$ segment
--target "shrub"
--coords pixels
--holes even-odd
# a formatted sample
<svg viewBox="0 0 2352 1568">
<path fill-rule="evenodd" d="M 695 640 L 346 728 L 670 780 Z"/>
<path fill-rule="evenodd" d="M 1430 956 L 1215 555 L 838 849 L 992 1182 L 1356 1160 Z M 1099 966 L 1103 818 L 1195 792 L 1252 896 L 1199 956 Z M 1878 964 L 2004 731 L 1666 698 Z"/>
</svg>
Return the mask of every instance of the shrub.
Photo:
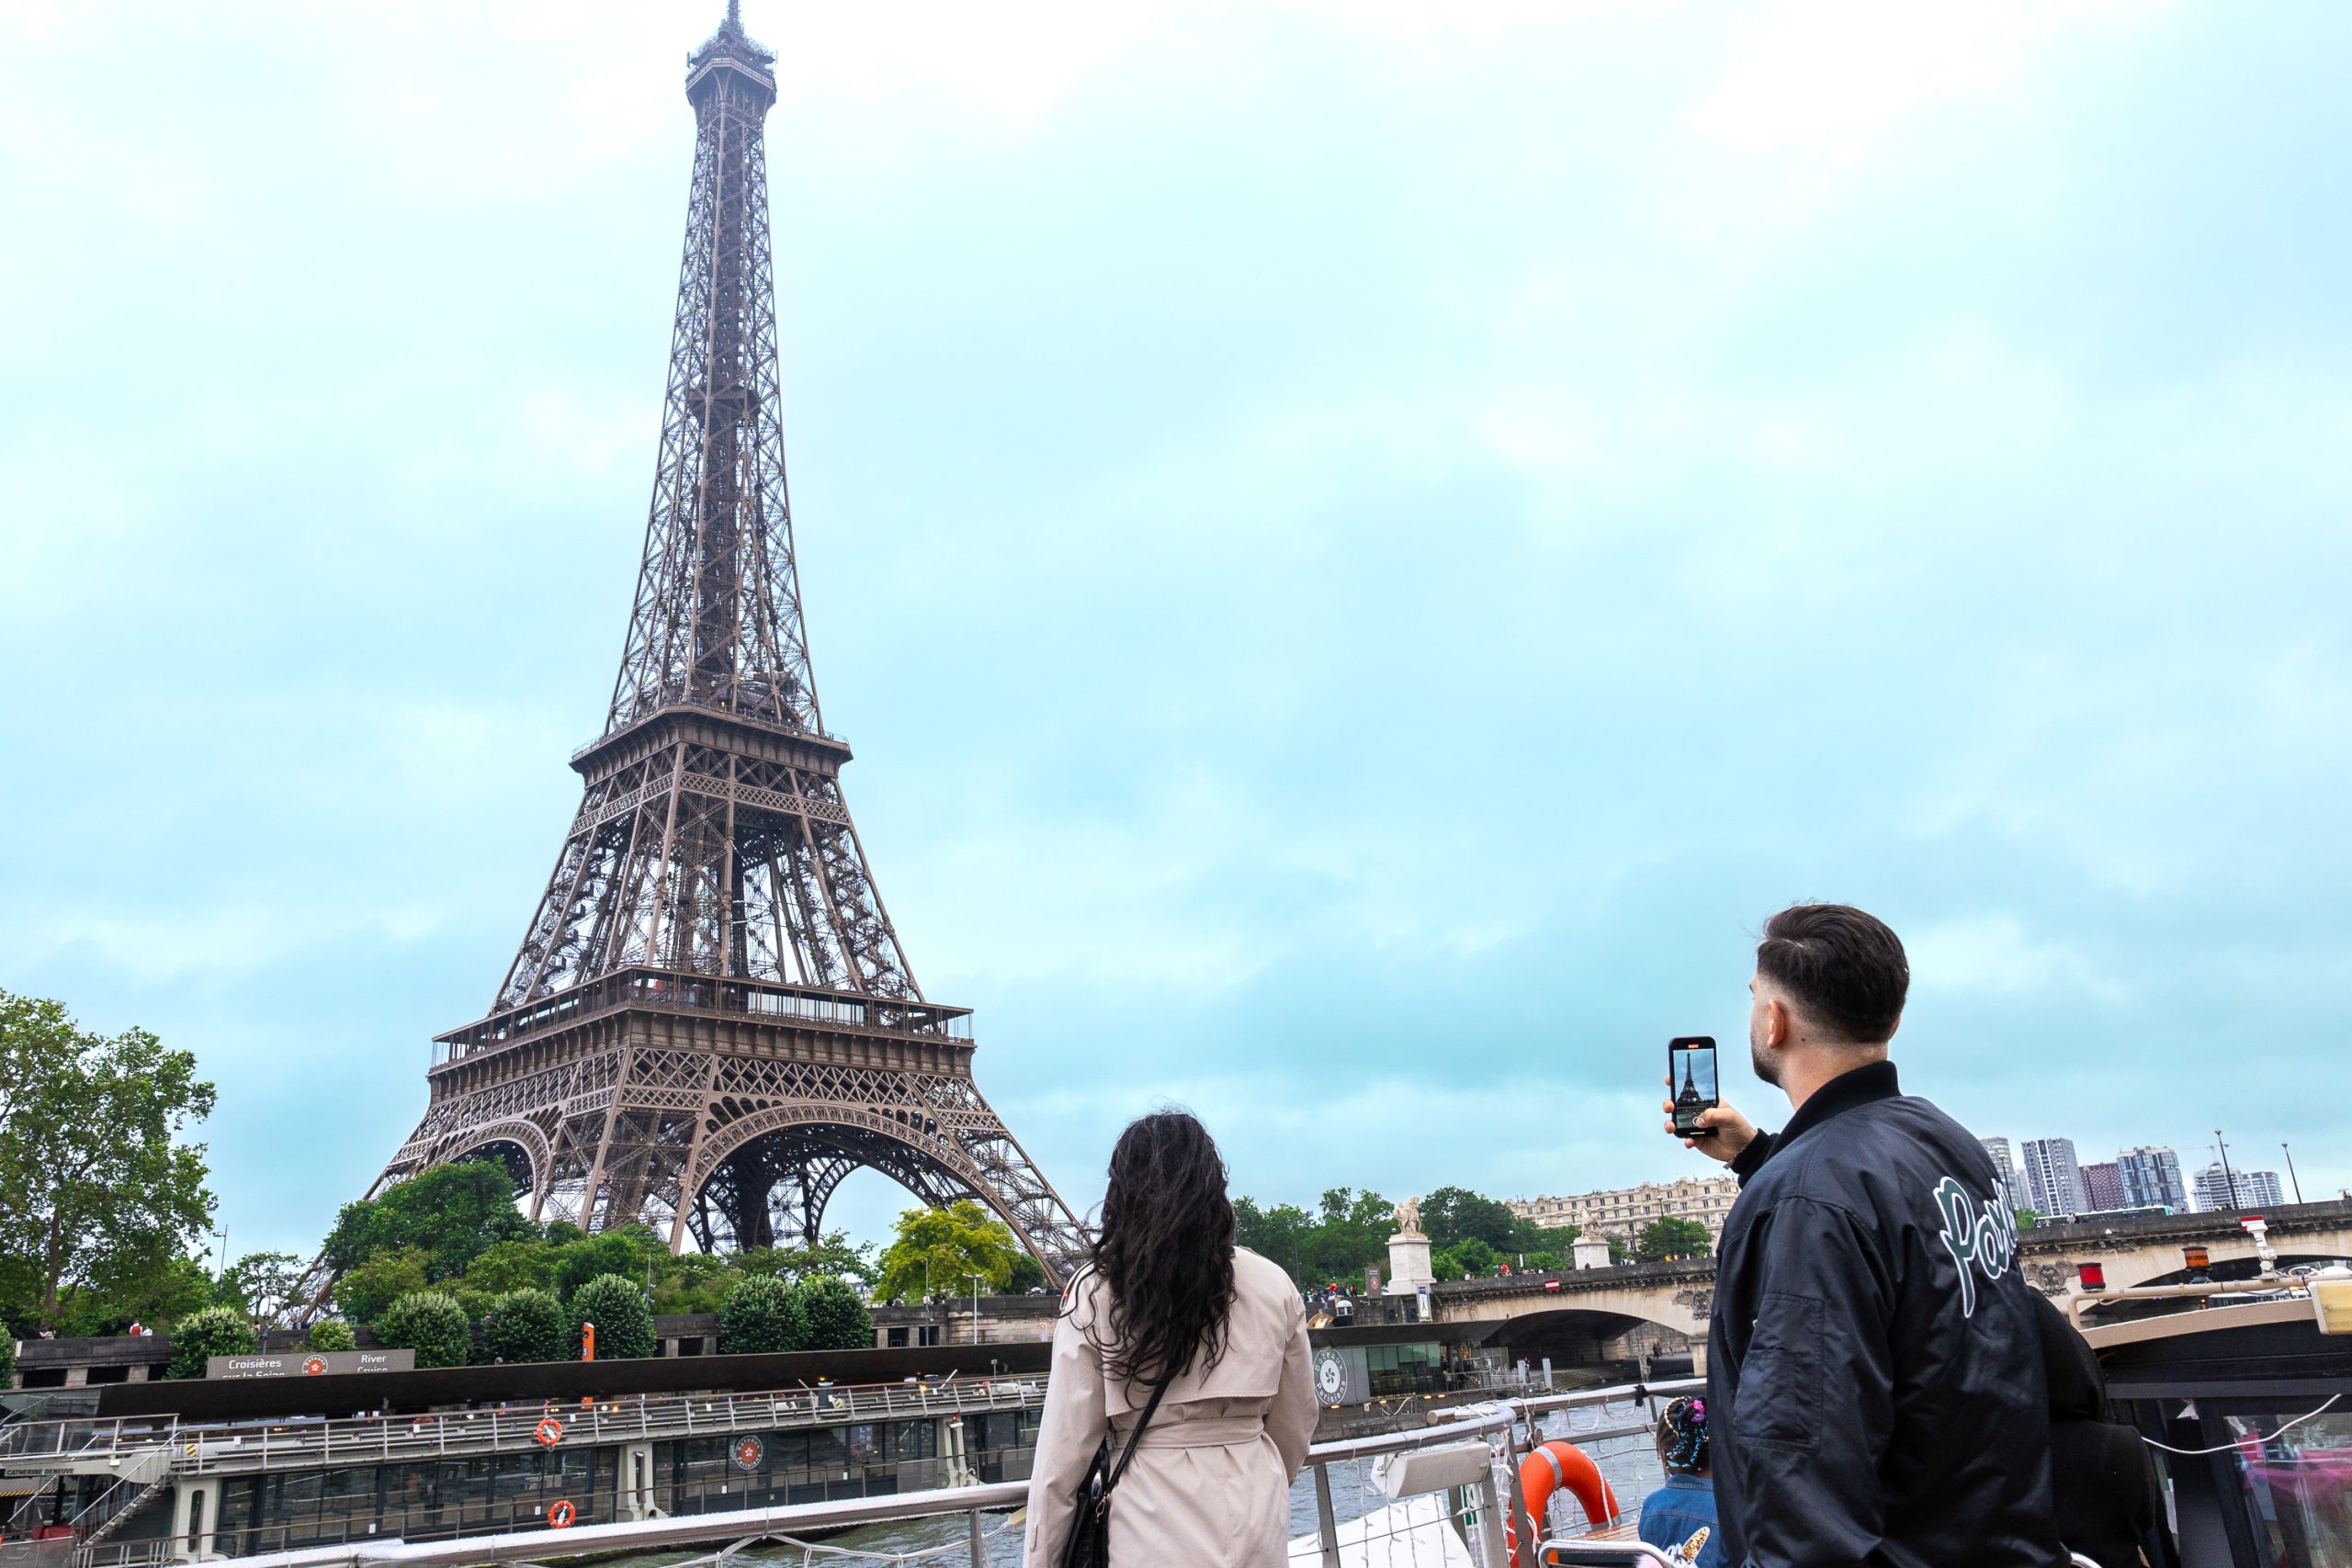
<svg viewBox="0 0 2352 1568">
<path fill-rule="evenodd" d="M 204 1376 L 209 1357 L 252 1354 L 258 1349 L 258 1338 L 241 1309 L 223 1306 L 203 1309 L 182 1319 L 172 1332 L 172 1357 L 167 1375 L 175 1379 L 199 1379 Z"/>
<path fill-rule="evenodd" d="M 720 1312 L 720 1349 L 728 1354 L 796 1351 L 808 1346 L 809 1326 L 803 1303 L 796 1290 L 774 1276 L 758 1276 L 742 1280 L 728 1294 Z"/>
<path fill-rule="evenodd" d="M 482 1353 L 485 1359 L 510 1362 L 548 1362 L 567 1359 L 570 1329 L 560 1303 L 550 1291 L 524 1287 L 495 1297 L 484 1320 Z"/>
<path fill-rule="evenodd" d="M 417 1367 L 424 1368 L 463 1366 L 469 1361 L 471 1346 L 469 1325 L 462 1308 L 452 1296 L 439 1291 L 416 1291 L 401 1296 L 381 1314 L 373 1327 L 385 1347 L 413 1349 Z"/>
<path fill-rule="evenodd" d="M 4 1323 L 0 1323 L 0 1388 L 7 1387 L 12 1382 L 17 1360 L 16 1342 L 11 1329 Z"/>
<path fill-rule="evenodd" d="M 808 1325 L 807 1349 L 866 1349 L 875 1346 L 874 1331 L 868 1311 L 855 1291 L 846 1281 L 833 1276 L 817 1275 L 804 1280 L 797 1291 Z"/>
<path fill-rule="evenodd" d="M 312 1324 L 309 1332 L 309 1346 L 311 1350 L 323 1352 L 348 1351 L 356 1348 L 356 1332 L 349 1323 L 340 1319 L 327 1318 Z"/>
<path fill-rule="evenodd" d="M 644 1299 L 642 1287 L 629 1277 L 607 1273 L 586 1280 L 573 1292 L 571 1303 L 571 1347 L 576 1356 L 580 1343 L 579 1331 L 581 1325 L 593 1322 L 596 1327 L 596 1356 L 600 1359 L 644 1358 L 655 1354 L 652 1317 Z"/>
</svg>

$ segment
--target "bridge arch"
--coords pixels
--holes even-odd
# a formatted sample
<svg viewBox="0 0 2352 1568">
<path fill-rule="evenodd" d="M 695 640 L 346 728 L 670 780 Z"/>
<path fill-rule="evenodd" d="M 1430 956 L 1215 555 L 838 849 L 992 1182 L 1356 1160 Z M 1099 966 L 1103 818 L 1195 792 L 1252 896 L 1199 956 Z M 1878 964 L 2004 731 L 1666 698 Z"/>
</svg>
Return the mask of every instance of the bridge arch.
<svg viewBox="0 0 2352 1568">
<path fill-rule="evenodd" d="M 1497 1321 L 1486 1338 L 1487 1344 L 1506 1348 L 1512 1357 L 1534 1362 L 1549 1358 L 1556 1367 L 1589 1365 L 1613 1359 L 1637 1359 L 1655 1346 L 1672 1355 L 1690 1349 L 1693 1337 L 1689 1328 L 1608 1307 L 1563 1306 L 1525 1311 Z"/>
</svg>

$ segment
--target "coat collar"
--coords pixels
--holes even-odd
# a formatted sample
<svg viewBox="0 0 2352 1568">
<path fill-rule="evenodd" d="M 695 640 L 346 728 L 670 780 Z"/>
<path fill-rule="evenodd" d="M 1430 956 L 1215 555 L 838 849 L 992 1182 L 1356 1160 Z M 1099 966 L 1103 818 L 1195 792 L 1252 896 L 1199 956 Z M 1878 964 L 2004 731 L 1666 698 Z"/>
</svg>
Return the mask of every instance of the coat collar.
<svg viewBox="0 0 2352 1568">
<path fill-rule="evenodd" d="M 1877 1100 L 1898 1097 L 1900 1093 L 1895 1065 L 1890 1060 L 1881 1060 L 1858 1066 L 1826 1082 L 1793 1114 L 1776 1140 L 1776 1147 L 1784 1147 L 1804 1133 L 1843 1112 Z"/>
</svg>

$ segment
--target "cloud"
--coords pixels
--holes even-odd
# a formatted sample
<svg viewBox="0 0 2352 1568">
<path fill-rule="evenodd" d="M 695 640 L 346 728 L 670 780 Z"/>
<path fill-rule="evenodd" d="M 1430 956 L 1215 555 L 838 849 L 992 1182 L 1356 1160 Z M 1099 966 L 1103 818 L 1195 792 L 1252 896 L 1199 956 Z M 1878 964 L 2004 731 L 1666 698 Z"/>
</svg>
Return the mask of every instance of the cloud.
<svg viewBox="0 0 2352 1568">
<path fill-rule="evenodd" d="M 2021 921 L 2011 914 L 1991 914 L 1945 919 L 1911 933 L 1905 940 L 1915 982 L 1922 991 L 2016 997 L 2064 988 L 2112 1004 L 2132 1000 L 2132 988 L 2106 973 L 2075 945 L 2061 940 L 2031 937 Z"/>
</svg>

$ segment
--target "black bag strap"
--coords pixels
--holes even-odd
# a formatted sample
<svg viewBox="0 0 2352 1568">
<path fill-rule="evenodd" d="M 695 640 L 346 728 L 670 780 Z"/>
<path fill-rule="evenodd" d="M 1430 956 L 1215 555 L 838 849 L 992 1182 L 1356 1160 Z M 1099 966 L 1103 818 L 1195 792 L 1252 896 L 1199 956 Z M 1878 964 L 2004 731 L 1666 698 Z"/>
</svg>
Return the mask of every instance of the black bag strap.
<svg viewBox="0 0 2352 1568">
<path fill-rule="evenodd" d="M 1158 1408 L 1171 1379 L 1163 1379 L 1154 1389 L 1116 1464 L 1108 1473 L 1099 1496 L 1106 1501 L 1133 1459 L 1141 1437 Z"/>
</svg>

